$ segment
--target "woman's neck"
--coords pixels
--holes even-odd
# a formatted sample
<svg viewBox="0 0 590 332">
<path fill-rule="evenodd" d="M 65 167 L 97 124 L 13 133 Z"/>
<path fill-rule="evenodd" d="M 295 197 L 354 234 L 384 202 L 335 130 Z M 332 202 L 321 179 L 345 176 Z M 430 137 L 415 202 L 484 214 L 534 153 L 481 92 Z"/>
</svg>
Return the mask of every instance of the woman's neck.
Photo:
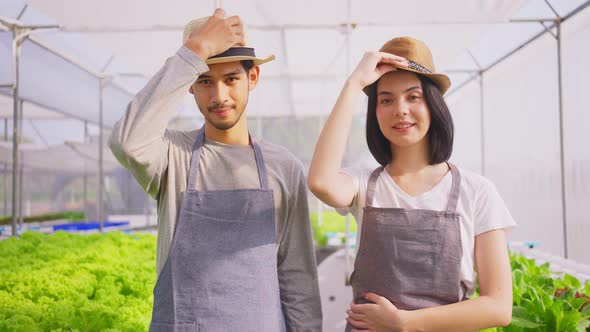
<svg viewBox="0 0 590 332">
<path fill-rule="evenodd" d="M 430 165 L 428 153 L 428 148 L 427 144 L 419 144 L 421 143 L 405 147 L 392 147 L 393 160 L 387 165 L 388 171 L 392 176 L 399 176 L 410 173 L 418 173 L 422 171 Z"/>
</svg>

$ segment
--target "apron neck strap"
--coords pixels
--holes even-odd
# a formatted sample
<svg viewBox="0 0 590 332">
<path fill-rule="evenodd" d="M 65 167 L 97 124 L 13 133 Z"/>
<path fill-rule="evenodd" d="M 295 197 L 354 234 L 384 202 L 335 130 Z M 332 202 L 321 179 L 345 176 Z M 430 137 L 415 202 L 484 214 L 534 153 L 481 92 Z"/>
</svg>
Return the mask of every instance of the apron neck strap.
<svg viewBox="0 0 590 332">
<path fill-rule="evenodd" d="M 448 167 L 449 166 L 452 176 L 452 184 L 450 196 L 447 208 L 447 211 L 451 212 L 455 212 L 457 205 L 460 191 L 460 187 L 461 179 L 460 174 L 458 170 L 454 164 L 447 162 Z M 384 166 L 380 166 L 373 171 L 370 176 L 368 182 L 367 186 L 366 199 L 366 206 L 372 206 L 374 196 L 376 187 L 377 180 L 384 169 Z"/>
<path fill-rule="evenodd" d="M 448 167 L 449 166 L 452 176 L 452 184 L 450 196 L 447 209 L 450 212 L 455 212 L 457 206 L 460 190 L 461 178 L 460 173 L 454 164 L 447 162 Z"/>
<path fill-rule="evenodd" d="M 381 167 L 376 168 L 371 174 L 369 178 L 367 186 L 366 199 L 366 206 L 372 206 L 374 196 L 376 187 L 376 183 L 380 175 L 384 169 L 384 166 L 379 166 Z"/>
<path fill-rule="evenodd" d="M 199 131 L 193 147 L 193 151 L 190 164 L 187 189 L 191 191 L 196 191 L 198 173 L 200 156 L 205 139 L 205 125 Z M 269 185 L 267 171 L 264 161 L 261 149 L 258 143 L 253 140 L 250 134 L 248 134 L 253 147 L 261 188 L 265 189 L 269 189 Z"/>
</svg>

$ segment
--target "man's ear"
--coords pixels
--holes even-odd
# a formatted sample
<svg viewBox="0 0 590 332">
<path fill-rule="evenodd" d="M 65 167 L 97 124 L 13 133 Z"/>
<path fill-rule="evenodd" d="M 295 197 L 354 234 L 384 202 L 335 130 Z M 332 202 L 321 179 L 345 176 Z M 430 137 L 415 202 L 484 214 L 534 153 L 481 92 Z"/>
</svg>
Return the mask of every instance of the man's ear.
<svg viewBox="0 0 590 332">
<path fill-rule="evenodd" d="M 189 88 L 189 93 L 194 95 L 193 85 L 192 84 Z"/>
<path fill-rule="evenodd" d="M 260 67 L 258 66 L 253 66 L 255 67 L 251 68 L 248 74 L 249 78 L 249 91 L 252 91 L 258 83 L 260 71 Z"/>
</svg>

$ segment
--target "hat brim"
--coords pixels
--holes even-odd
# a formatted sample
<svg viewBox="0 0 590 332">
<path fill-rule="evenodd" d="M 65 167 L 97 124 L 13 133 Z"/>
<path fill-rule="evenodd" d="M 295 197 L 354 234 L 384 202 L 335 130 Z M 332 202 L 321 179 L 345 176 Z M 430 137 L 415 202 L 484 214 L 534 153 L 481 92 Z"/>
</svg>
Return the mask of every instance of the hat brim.
<svg viewBox="0 0 590 332">
<path fill-rule="evenodd" d="M 248 56 L 230 56 L 226 57 L 210 58 L 205 61 L 207 65 L 223 63 L 238 61 L 249 60 L 253 61 L 254 65 L 260 65 L 271 61 L 275 59 L 275 55 L 271 55 L 265 58 L 259 58 Z"/>
<path fill-rule="evenodd" d="M 409 71 L 428 78 L 433 81 L 433 83 L 437 86 L 443 96 L 447 91 L 448 91 L 451 85 L 451 81 L 447 75 L 440 73 L 426 73 L 408 68 L 404 68 L 396 67 L 400 70 Z M 369 86 L 363 88 L 364 93 L 368 95 L 369 90 Z"/>
</svg>

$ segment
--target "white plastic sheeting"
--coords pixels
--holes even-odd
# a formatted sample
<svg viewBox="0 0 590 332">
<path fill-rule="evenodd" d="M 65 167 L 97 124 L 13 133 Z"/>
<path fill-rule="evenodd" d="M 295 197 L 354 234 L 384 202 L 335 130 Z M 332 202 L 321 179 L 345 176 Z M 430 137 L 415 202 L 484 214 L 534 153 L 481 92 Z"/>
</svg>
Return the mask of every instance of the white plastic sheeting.
<svg viewBox="0 0 590 332">
<path fill-rule="evenodd" d="M 453 150 L 451 161 L 473 171 L 482 173 L 482 159 L 481 146 L 482 142 L 481 127 L 480 94 L 480 89 L 479 80 L 474 80 L 456 93 L 447 98 L 447 103 L 449 104 L 455 127 L 455 134 Z"/>
<path fill-rule="evenodd" d="M 261 55 L 275 53 L 278 60 L 262 67 L 262 83 L 252 97 L 248 112 L 250 116 L 312 116 L 328 113 L 343 81 L 364 51 L 377 49 L 387 40 L 398 35 L 411 35 L 423 40 L 432 47 L 438 67 L 442 69 L 449 68 L 458 56 L 474 44 L 480 35 L 494 23 L 506 22 L 525 1 L 498 1 L 484 0 L 467 2 L 460 0 L 437 2 L 423 0 L 410 2 L 350 0 L 350 6 L 339 0 L 317 2 L 309 0 L 295 2 L 279 1 L 221 1 L 229 16 L 239 14 L 249 26 L 249 40 Z M 180 46 L 182 26 L 191 19 L 211 14 L 216 3 L 212 1 L 200 1 L 176 0 L 168 3 L 131 1 L 109 1 L 97 3 L 62 0 L 49 2 L 31 0 L 26 3 L 31 6 L 23 14 L 22 21 L 29 23 L 60 24 L 66 32 L 39 32 L 34 38 L 52 45 L 60 51 L 77 55 L 81 62 L 96 69 L 97 63 L 108 62 L 108 51 L 120 62 L 108 66 L 107 72 L 128 72 L 151 76 L 159 69 L 167 57 L 171 56 Z M 80 35 L 73 32 L 83 32 L 86 42 L 91 41 L 103 51 L 92 57 L 71 46 Z M 180 113 L 184 116 L 196 116 L 194 102 L 188 97 Z M 93 81 L 85 81 L 79 88 L 83 97 L 91 98 Z M 12 0 L 13 8 L 24 4 L 20 1 Z M 348 23 L 353 24 L 348 38 Z"/>
<path fill-rule="evenodd" d="M 31 144 L 23 144 L 20 148 L 20 165 L 26 168 L 38 170 L 61 172 L 65 174 L 96 174 L 98 171 L 98 167 L 96 155 L 94 151 L 98 150 L 97 144 L 87 143 L 87 144 L 71 142 L 67 142 L 66 144 L 53 146 L 47 146 Z M 10 164 L 12 161 L 12 144 L 0 141 L 0 163 Z M 106 147 L 103 152 L 105 157 L 104 163 L 105 173 L 120 168 L 119 164 Z"/>
<path fill-rule="evenodd" d="M 480 87 L 478 78 L 447 98 L 455 120 L 457 135 L 453 160 L 462 165 L 481 171 L 495 183 L 519 225 L 511 235 L 511 239 L 540 242 L 542 250 L 564 256 L 566 240 L 569 259 L 590 263 L 590 252 L 585 249 L 590 230 L 587 207 L 590 202 L 590 151 L 587 146 L 590 123 L 589 108 L 586 99 L 590 66 L 583 60 L 590 55 L 587 42 L 590 38 L 590 9 L 586 9 L 562 24 L 563 131 L 565 190 L 565 224 L 562 193 L 557 41 L 551 34 L 547 33 L 490 69 L 483 74 L 483 136 L 481 130 Z M 481 138 L 484 142 L 482 155 Z"/>
<path fill-rule="evenodd" d="M 37 105 L 29 102 L 23 102 L 23 110 L 24 118 L 29 119 L 45 120 L 50 119 L 62 119 L 66 117 L 66 116 L 62 114 Z M 12 96 L 4 95 L 0 94 L 0 119 L 12 119 L 13 115 L 13 111 L 14 103 Z"/>
<path fill-rule="evenodd" d="M 34 103 L 41 107 L 56 110 L 69 117 L 97 124 L 99 120 L 100 79 L 93 73 L 80 66 L 71 63 L 62 57 L 51 52 L 43 47 L 44 43 L 37 43 L 27 39 L 21 47 L 19 78 L 19 95 L 21 99 Z M 105 106 L 103 110 L 104 116 L 104 126 L 111 127 L 120 116 L 121 112 L 132 98 L 133 94 L 128 90 L 105 82 L 107 86 L 102 96 Z M 13 62 L 11 50 L 12 42 L 4 44 L 6 33 L 2 33 L 0 37 L 0 60 L 3 68 L 0 74 L 0 84 L 14 84 L 14 74 L 7 71 Z M 2 108 L 2 114 L 9 114 L 13 107 L 3 103 Z M 6 96 L 12 96 L 12 89 L 3 88 L 0 93 Z M 10 56 L 6 62 L 6 54 Z"/>
<path fill-rule="evenodd" d="M 484 75 L 484 88 L 485 93 L 484 106 L 486 174 L 500 189 L 502 196 L 507 202 L 511 212 L 520 225 L 515 231 L 514 237 L 540 241 L 546 250 L 563 254 L 563 241 L 560 166 L 559 128 L 556 41 L 551 35 L 545 35 Z"/>
<path fill-rule="evenodd" d="M 510 239 L 540 241 L 542 249 L 562 256 L 567 248 L 570 257 L 590 264 L 590 251 L 584 249 L 584 239 L 590 237 L 590 223 L 585 209 L 590 201 L 590 151 L 587 147 L 590 118 L 586 95 L 590 66 L 584 59 L 590 57 L 590 8 L 585 8 L 562 24 L 563 131 L 560 127 L 558 82 L 557 40 L 548 32 L 502 61 L 497 61 L 546 29 L 539 22 L 509 23 L 515 19 L 549 19 L 567 15 L 588 2 L 581 0 L 548 1 L 531 0 L 509 1 L 376 1 L 277 1 L 249 0 L 201 1 L 175 0 L 163 2 L 133 0 L 121 1 L 29 0 L 20 21 L 30 24 L 61 24 L 62 31 L 40 31 L 22 45 L 21 94 L 24 98 L 25 136 L 51 144 L 73 134 L 79 142 L 85 140 L 81 120 L 97 123 L 100 88 L 97 72 L 110 77 L 103 91 L 104 121 L 106 128 L 122 115 L 130 98 L 179 46 L 182 27 L 189 19 L 210 14 L 216 5 L 221 5 L 229 15 L 239 14 L 249 26 L 250 41 L 260 55 L 275 53 L 278 60 L 262 66 L 262 80 L 251 96 L 247 113 L 254 134 L 286 146 L 305 163 L 309 160 L 318 133 L 337 96 L 343 81 L 366 50 L 374 50 L 393 36 L 411 35 L 424 41 L 431 47 L 438 69 L 450 73 L 454 88 L 447 99 L 456 124 L 456 142 L 452 161 L 466 168 L 483 173 L 495 183 L 519 224 Z M 345 164 L 367 165 L 372 163 L 364 142 L 364 116 L 362 110 L 355 120 Z M 12 33 L 0 31 L 0 85 L 12 82 Z M 199 113 L 188 93 L 174 123 L 182 128 L 201 123 Z M 15 19 L 26 4 L 21 0 L 5 0 L 0 3 L 0 16 Z M 9 89 L 0 89 L 0 115 L 10 119 L 12 112 Z M 87 158 L 96 158 L 98 147 L 87 146 Z M 55 113 L 72 118 L 68 120 L 45 119 Z M 562 184 L 562 152 L 565 180 Z M 473 76 L 479 77 L 466 84 L 461 84 Z M 75 60 L 76 66 L 63 58 Z M 366 107 L 361 98 L 359 108 Z"/>
<path fill-rule="evenodd" d="M 588 239 L 590 235 L 590 136 L 590 105 L 588 101 L 588 88 L 590 84 L 590 64 L 587 60 L 590 56 L 590 48 L 588 47 L 590 39 L 590 10 L 586 9 L 566 22 L 563 27 L 563 53 L 562 60 L 564 65 L 563 70 L 564 141 L 566 203 L 567 230 L 570 258 L 590 264 L 590 250 L 588 250 Z"/>
</svg>

